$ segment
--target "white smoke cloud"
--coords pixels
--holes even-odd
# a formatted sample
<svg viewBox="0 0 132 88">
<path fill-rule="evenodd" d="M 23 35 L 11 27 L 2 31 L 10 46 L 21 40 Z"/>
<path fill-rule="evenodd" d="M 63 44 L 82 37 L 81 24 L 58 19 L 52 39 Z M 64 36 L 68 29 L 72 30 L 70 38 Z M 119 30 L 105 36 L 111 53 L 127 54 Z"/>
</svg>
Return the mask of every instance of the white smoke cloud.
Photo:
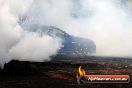
<svg viewBox="0 0 132 88">
<path fill-rule="evenodd" d="M 7 1 L 3 1 L 5 0 L 1 1 L 0 2 L 0 63 L 2 67 L 4 63 L 6 63 L 11 60 L 11 56 L 10 58 L 8 51 L 19 39 L 21 35 L 21 28 L 20 28 L 18 24 L 17 26 L 17 17 L 11 13 L 11 11 L 9 5 L 8 6 Z"/>
<path fill-rule="evenodd" d="M 28 33 L 24 30 L 22 28 L 19 24 L 19 17 L 26 13 L 30 8 L 33 2 L 32 0 L 12 0 L 14 1 L 8 0 L 0 0 L 0 64 L 2 68 L 4 65 L 4 63 L 8 63 L 10 60 L 14 59 L 18 60 L 31 61 L 42 61 L 49 60 L 49 57 L 57 53 L 57 52 L 61 45 L 61 43 L 59 40 L 51 38 L 52 37 L 46 36 L 40 36 L 36 33 Z"/>
<path fill-rule="evenodd" d="M 26 33 L 26 35 L 18 42 L 20 43 L 16 43 L 18 44 L 10 49 L 10 53 L 13 59 L 24 61 L 34 61 L 41 62 L 45 61 L 50 60 L 49 56 L 51 55 L 55 55 L 57 51 L 55 50 L 58 50 L 60 48 L 61 44 L 58 39 L 53 39 L 52 37 L 46 36 L 41 36 L 40 38 L 39 34 L 35 33 Z"/>
<path fill-rule="evenodd" d="M 128 7 L 127 2 L 120 0 L 114 1 L 116 0 L 60 0 L 45 0 L 44 2 L 40 0 L 36 0 L 32 5 L 33 8 L 29 9 L 31 10 L 26 14 L 29 18 L 28 19 L 29 22 L 41 23 L 40 24 L 52 25 L 56 26 L 64 30 L 70 34 L 82 37 L 89 38 L 95 41 L 97 47 L 97 51 L 96 55 L 107 56 L 132 56 L 132 37 L 131 35 L 132 31 L 132 27 L 131 25 L 132 21 L 130 17 L 130 10 L 128 10 Z M 38 19 L 33 19 L 36 18 Z"/>
<path fill-rule="evenodd" d="M 84 0 L 87 1 L 83 3 L 84 8 L 91 8 L 93 12 L 94 15 L 93 16 L 90 20 L 88 26 L 84 26 L 92 31 L 87 30 L 88 33 L 91 37 L 96 43 L 97 47 L 97 55 L 108 56 L 132 56 L 132 52 L 131 54 L 132 48 L 132 35 L 131 37 L 132 30 L 131 30 L 132 28 L 131 23 L 132 25 L 132 21 L 127 12 L 129 10 L 125 9 L 128 7 L 122 7 L 121 2 L 119 2 L 112 0 L 103 0 L 99 1 L 95 0 Z M 88 4 L 90 5 L 87 5 Z"/>
<path fill-rule="evenodd" d="M 72 35 L 88 38 L 92 39 L 96 44 L 97 48 L 97 52 L 96 55 L 109 56 L 132 56 L 132 35 L 131 37 L 132 29 L 131 31 L 132 27 L 131 25 L 132 21 L 130 13 L 131 13 L 131 6 L 128 6 L 128 3 L 121 3 L 122 0 L 116 0 L 118 1 L 112 0 L 0 0 L 0 64 L 6 63 L 12 59 L 24 60 L 37 61 L 43 61 L 47 60 L 50 56 L 56 54 L 58 50 L 61 46 L 60 41 L 59 41 L 48 36 L 41 36 L 41 37 L 36 33 L 27 33 L 24 29 L 23 31 L 23 27 L 31 24 L 35 24 L 50 25 L 55 26 L 62 29 Z M 20 22 L 19 18 L 22 17 L 22 18 L 26 17 L 26 21 L 25 19 L 20 26 Z"/>
</svg>

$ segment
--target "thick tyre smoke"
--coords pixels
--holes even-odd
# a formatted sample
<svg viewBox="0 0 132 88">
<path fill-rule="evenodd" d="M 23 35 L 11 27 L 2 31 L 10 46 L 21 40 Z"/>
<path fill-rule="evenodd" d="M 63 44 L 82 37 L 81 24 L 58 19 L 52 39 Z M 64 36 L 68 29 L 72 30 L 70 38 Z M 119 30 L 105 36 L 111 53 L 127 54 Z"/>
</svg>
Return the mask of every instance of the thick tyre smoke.
<svg viewBox="0 0 132 88">
<path fill-rule="evenodd" d="M 123 2 L 123 0 L 69 0 L 0 0 L 0 62 L 1 66 L 13 59 L 20 60 L 38 61 L 42 61 L 49 60 L 49 56 L 55 55 L 61 46 L 61 41 L 45 35 L 41 36 L 34 32 L 34 33 L 25 30 L 22 28 L 30 26 L 30 24 L 38 24 L 45 25 L 54 26 L 58 27 L 72 35 L 81 36 L 79 37 L 89 38 L 95 41 L 97 47 L 97 51 L 96 55 L 107 56 L 132 56 L 132 35 L 131 37 L 132 31 L 132 25 L 131 27 L 132 22 L 131 15 L 130 16 L 131 10 L 131 2 L 127 2 L 127 0 Z"/>
</svg>

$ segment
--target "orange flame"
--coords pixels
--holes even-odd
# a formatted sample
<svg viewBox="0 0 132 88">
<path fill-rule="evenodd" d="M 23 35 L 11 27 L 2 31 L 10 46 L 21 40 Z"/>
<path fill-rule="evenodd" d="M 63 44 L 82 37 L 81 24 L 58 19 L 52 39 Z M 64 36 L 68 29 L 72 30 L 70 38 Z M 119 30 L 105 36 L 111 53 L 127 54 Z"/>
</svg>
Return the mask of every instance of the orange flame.
<svg viewBox="0 0 132 88">
<path fill-rule="evenodd" d="M 79 71 L 79 75 L 82 76 L 83 76 L 87 73 L 86 72 L 85 70 L 80 67 L 82 66 L 79 66 L 78 71 Z"/>
</svg>

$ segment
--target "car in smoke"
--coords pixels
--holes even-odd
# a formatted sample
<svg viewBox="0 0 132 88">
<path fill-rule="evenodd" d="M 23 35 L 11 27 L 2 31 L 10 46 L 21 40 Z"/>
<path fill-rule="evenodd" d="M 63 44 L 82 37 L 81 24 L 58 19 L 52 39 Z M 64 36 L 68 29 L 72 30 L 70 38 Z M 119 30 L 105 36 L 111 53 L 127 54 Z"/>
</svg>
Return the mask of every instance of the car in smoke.
<svg viewBox="0 0 132 88">
<path fill-rule="evenodd" d="M 29 27 L 29 25 L 27 26 L 23 26 L 24 29 L 32 32 L 37 32 L 41 35 L 39 36 L 45 35 L 45 34 L 50 36 L 54 38 L 58 38 L 62 39 L 62 47 L 59 49 L 58 54 L 59 55 L 66 55 L 75 56 L 80 55 L 78 56 L 87 55 L 93 53 L 97 52 L 96 51 L 96 47 L 95 43 L 91 40 L 90 39 L 86 39 L 74 36 L 73 36 L 58 28 L 54 26 L 49 26 L 34 24 L 30 25 Z"/>
</svg>

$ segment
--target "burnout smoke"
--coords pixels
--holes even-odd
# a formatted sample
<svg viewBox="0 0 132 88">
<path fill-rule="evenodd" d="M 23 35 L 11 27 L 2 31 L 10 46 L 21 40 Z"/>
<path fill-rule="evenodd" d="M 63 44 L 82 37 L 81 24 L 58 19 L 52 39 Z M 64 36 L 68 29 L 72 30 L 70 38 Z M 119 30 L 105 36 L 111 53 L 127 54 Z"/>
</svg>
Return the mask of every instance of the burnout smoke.
<svg viewBox="0 0 132 88">
<path fill-rule="evenodd" d="M 61 42 L 59 39 L 55 39 L 47 35 L 39 36 L 39 34 L 34 32 L 30 32 L 23 29 L 19 23 L 19 17 L 23 16 L 24 14 L 28 12 L 29 9 L 33 2 L 32 0 L 12 0 L 14 1 L 8 0 L 0 0 L 0 64 L 2 68 L 4 65 L 4 63 L 8 63 L 9 61 L 13 59 L 23 61 L 41 61 L 50 60 L 50 56 L 55 55 L 61 46 Z"/>
<path fill-rule="evenodd" d="M 131 37 L 132 32 L 132 28 L 131 23 L 132 25 L 131 12 L 131 6 L 130 2 L 123 0 L 67 0 L 0 0 L 0 63 L 2 67 L 4 65 L 3 64 L 8 62 L 13 59 L 21 60 L 38 61 L 42 61 L 49 60 L 49 56 L 55 55 L 61 46 L 61 41 L 58 39 L 56 39 L 46 35 L 40 36 L 35 32 L 31 32 L 24 29 L 28 28 L 31 24 L 37 24 L 44 25 L 55 26 L 69 33 L 69 34 L 91 39 L 96 43 L 97 51 L 96 55 L 107 56 L 132 56 L 132 35 Z"/>
<path fill-rule="evenodd" d="M 131 34 L 132 32 L 132 28 L 131 23 L 132 25 L 131 12 L 131 1 L 129 2 L 126 0 L 77 0 L 43 0 L 34 0 L 31 7 L 29 11 L 24 15 L 26 19 L 23 23 L 23 25 L 27 24 L 29 25 L 33 23 L 36 24 L 52 25 L 58 27 L 72 35 L 80 36 L 81 37 L 88 38 L 92 39 L 95 43 L 97 48 L 96 53 L 96 55 L 102 56 L 106 56 L 131 57 L 132 55 L 131 50 L 132 52 L 132 38 Z"/>
<path fill-rule="evenodd" d="M 18 42 L 20 43 L 18 43 L 10 49 L 10 53 L 13 59 L 24 61 L 35 61 L 39 62 L 37 61 L 41 62 L 45 61 L 50 60 L 49 56 L 52 55 L 56 54 L 58 49 L 59 49 L 61 45 L 62 44 L 58 42 L 60 41 L 52 38 L 53 37 L 47 36 L 41 36 L 40 38 L 39 34 L 35 33 L 29 33 L 25 35 L 24 38 L 23 38 Z"/>
</svg>

